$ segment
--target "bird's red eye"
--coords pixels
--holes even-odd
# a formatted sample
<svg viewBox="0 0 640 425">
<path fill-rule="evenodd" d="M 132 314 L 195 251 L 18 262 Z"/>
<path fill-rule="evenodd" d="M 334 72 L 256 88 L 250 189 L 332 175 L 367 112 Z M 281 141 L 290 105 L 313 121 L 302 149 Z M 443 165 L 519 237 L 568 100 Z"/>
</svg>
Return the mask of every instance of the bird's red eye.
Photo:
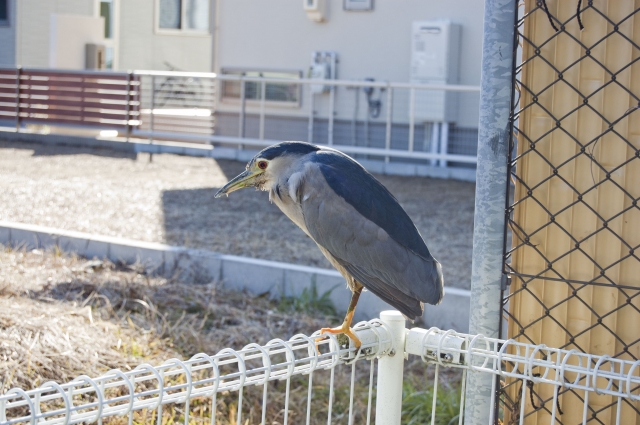
<svg viewBox="0 0 640 425">
<path fill-rule="evenodd" d="M 267 168 L 268 163 L 265 161 L 259 161 L 258 163 L 258 167 L 263 170 Z"/>
</svg>

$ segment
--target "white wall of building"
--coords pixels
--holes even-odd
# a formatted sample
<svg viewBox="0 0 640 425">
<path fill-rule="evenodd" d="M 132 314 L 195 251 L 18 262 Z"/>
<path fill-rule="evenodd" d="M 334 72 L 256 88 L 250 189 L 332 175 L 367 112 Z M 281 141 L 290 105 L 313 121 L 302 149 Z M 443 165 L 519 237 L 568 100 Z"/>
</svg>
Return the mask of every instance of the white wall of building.
<svg viewBox="0 0 640 425">
<path fill-rule="evenodd" d="M 213 46 L 211 30 L 207 33 L 173 33 L 163 32 L 156 29 L 156 8 L 159 0 L 115 0 L 116 15 L 114 24 L 116 49 L 116 65 L 119 70 L 134 69 L 147 69 L 168 70 L 165 61 L 183 70 L 208 72 L 212 71 Z M 99 17 L 99 0 L 10 0 L 10 11 L 14 15 L 10 26 L 0 26 L 0 66 L 47 67 L 56 64 L 56 67 L 78 68 L 80 54 L 84 59 L 84 39 L 80 51 L 75 41 L 52 40 L 51 36 L 59 33 L 60 28 L 52 28 L 50 23 L 55 21 L 54 15 L 73 15 L 81 17 Z M 63 33 L 70 34 L 75 30 L 83 40 L 86 32 L 83 25 L 78 26 L 71 24 Z M 59 45 L 58 50 L 53 50 L 59 57 L 67 56 L 62 62 L 51 55 L 51 43 Z M 60 50 L 64 43 L 69 44 L 64 51 Z M 213 14 L 213 4 L 209 9 Z M 79 50 L 72 52 L 67 49 Z"/>
<path fill-rule="evenodd" d="M 54 68 L 82 70 L 86 68 L 86 54 L 85 47 L 87 43 L 104 44 L 104 19 L 100 17 L 60 14 L 51 14 L 50 33 L 49 67 Z"/>
<path fill-rule="evenodd" d="M 18 0 L 17 19 L 18 23 L 17 30 L 17 64 L 26 67 L 49 67 L 50 59 L 51 14 L 68 14 L 88 16 L 93 16 L 94 0 Z M 81 52 L 84 56 L 84 46 Z"/>
<path fill-rule="evenodd" d="M 8 4 L 9 10 L 9 25 L 0 25 L 0 67 L 4 67 L 15 66 L 16 62 L 16 9 L 15 4 L 17 0 L 9 0 Z"/>
<path fill-rule="evenodd" d="M 187 71 L 211 72 L 213 50 L 211 33 L 205 34 L 191 34 L 187 33 L 173 34 L 156 30 L 156 0 L 120 0 L 119 17 L 119 57 L 118 68 L 122 70 L 130 69 L 153 70 L 167 70 L 166 61 L 178 68 Z"/>
<path fill-rule="evenodd" d="M 318 23 L 308 19 L 303 8 L 303 2 L 298 0 L 217 0 L 216 56 L 214 60 L 216 71 L 226 67 L 300 70 L 306 73 L 309 66 L 311 51 L 324 50 L 337 52 L 339 60 L 337 75 L 339 79 L 363 79 L 367 77 L 400 82 L 408 82 L 410 77 L 410 60 L 412 21 L 448 19 L 462 26 L 459 77 L 459 84 L 479 85 L 482 47 L 483 0 L 376 0 L 372 11 L 344 11 L 342 0 L 327 0 L 328 11 L 326 22 Z M 478 105 L 462 101 L 459 106 L 458 121 L 459 126 L 478 127 Z"/>
</svg>

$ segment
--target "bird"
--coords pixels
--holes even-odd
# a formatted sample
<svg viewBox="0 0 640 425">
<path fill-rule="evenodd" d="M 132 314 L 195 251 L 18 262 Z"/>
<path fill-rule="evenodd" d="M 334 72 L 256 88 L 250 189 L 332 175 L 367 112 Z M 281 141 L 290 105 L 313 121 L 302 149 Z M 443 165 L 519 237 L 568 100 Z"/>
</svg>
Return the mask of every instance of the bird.
<svg viewBox="0 0 640 425">
<path fill-rule="evenodd" d="M 344 334 L 353 340 L 355 346 L 358 350 L 362 344 L 351 327 L 357 303 L 364 287 L 398 310 L 411 321 L 423 315 L 424 303 L 439 304 L 444 296 L 444 283 L 441 265 L 431 254 L 414 223 L 393 195 L 357 161 L 340 151 L 303 142 L 281 142 L 263 149 L 247 163 L 245 171 L 232 179 L 215 194 L 216 199 L 243 188 L 252 187 L 269 193 L 269 199 L 316 243 L 323 254 L 345 279 L 352 295 L 342 326 L 322 328 L 320 334 Z"/>
</svg>

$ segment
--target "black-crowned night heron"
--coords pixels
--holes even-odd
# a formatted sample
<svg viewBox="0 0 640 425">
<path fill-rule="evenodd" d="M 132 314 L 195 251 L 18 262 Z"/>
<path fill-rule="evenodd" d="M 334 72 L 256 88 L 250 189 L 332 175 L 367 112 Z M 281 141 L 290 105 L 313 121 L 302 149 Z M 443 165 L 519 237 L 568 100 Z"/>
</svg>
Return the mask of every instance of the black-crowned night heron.
<svg viewBox="0 0 640 425">
<path fill-rule="evenodd" d="M 248 186 L 269 192 L 269 198 L 316 243 L 329 261 L 344 277 L 353 294 L 343 325 L 337 328 L 322 328 L 322 333 L 343 333 L 352 338 L 358 348 L 362 345 L 350 328 L 357 302 L 364 287 L 397 309 L 409 319 L 414 320 L 423 314 L 423 303 L 436 304 L 440 302 L 444 294 L 441 266 L 432 256 L 417 229 L 407 214 L 390 192 L 357 162 L 339 151 L 302 142 L 283 142 L 264 149 L 247 164 L 245 171 L 230 181 L 216 193 L 216 198 Z"/>
</svg>

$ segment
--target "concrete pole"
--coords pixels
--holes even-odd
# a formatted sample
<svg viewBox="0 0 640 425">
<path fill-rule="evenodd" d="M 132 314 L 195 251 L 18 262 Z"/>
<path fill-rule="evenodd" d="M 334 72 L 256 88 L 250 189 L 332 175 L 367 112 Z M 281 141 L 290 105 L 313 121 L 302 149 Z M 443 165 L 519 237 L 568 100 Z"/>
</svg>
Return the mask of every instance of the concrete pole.
<svg viewBox="0 0 640 425">
<path fill-rule="evenodd" d="M 485 0 L 478 151 L 472 270 L 470 314 L 470 334 L 484 334 L 488 337 L 498 337 L 501 314 L 501 283 L 503 254 L 507 173 L 507 158 L 509 138 L 509 118 L 512 93 L 512 79 L 514 22 L 517 0 Z M 492 416 L 491 393 L 493 375 L 470 372 L 467 379 L 465 425 L 488 424 Z"/>
<path fill-rule="evenodd" d="M 400 425 L 401 421 L 402 401 L 403 368 L 404 364 L 405 330 L 405 317 L 399 312 L 394 310 L 382 311 L 380 317 L 381 321 L 388 325 L 392 335 L 394 351 L 392 355 L 382 356 L 378 362 L 377 392 L 376 403 L 376 425 Z"/>
</svg>

